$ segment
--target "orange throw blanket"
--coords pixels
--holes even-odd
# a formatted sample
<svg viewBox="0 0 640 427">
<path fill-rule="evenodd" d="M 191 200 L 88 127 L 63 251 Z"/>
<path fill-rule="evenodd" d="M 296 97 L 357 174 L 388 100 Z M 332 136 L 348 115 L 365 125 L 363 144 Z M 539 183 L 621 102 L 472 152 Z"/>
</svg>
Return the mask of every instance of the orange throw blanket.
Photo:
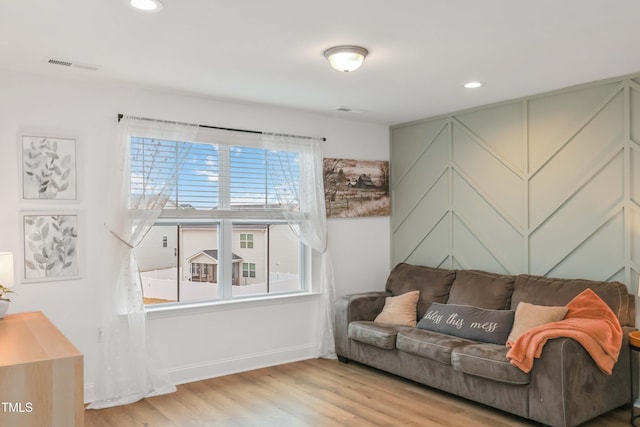
<svg viewBox="0 0 640 427">
<path fill-rule="evenodd" d="M 515 341 L 506 355 L 511 364 L 515 365 L 525 372 L 530 372 L 533 366 L 534 358 L 539 358 L 545 343 L 550 339 L 562 337 L 568 337 L 576 340 L 585 348 L 600 369 L 610 376 L 613 368 L 618 359 L 622 341 L 622 330 L 619 320 L 605 302 L 590 289 L 586 289 L 567 304 L 568 310 L 564 320 L 549 323 L 531 329 L 523 334 Z"/>
</svg>

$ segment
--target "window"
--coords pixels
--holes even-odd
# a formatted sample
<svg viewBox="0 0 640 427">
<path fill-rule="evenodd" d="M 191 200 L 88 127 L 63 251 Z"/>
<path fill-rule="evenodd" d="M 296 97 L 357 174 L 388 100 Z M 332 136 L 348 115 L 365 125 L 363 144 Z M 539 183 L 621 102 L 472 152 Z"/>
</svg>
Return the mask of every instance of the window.
<svg viewBox="0 0 640 427">
<path fill-rule="evenodd" d="M 240 247 L 243 248 L 249 248 L 249 249 L 253 248 L 253 234 L 247 234 L 243 233 L 241 234 L 240 235 Z"/>
<path fill-rule="evenodd" d="M 217 283 L 217 277 L 216 273 L 217 269 L 215 264 L 203 263 L 195 263 L 195 262 L 191 264 L 191 281 L 198 282 Z"/>
<path fill-rule="evenodd" d="M 269 169 L 276 162 L 270 162 L 270 157 L 274 152 L 258 147 L 254 139 L 239 142 L 237 137 L 231 137 L 233 143 L 218 140 L 190 142 L 138 137 L 131 138 L 130 198 L 143 197 L 142 188 L 149 188 L 149 180 L 162 184 L 165 169 L 157 166 L 184 159 L 179 168 L 178 183 L 175 190 L 169 197 L 159 219 L 135 250 L 141 273 L 145 304 L 156 303 L 231 299 L 306 291 L 304 270 L 306 249 L 291 228 L 274 193 L 278 175 Z M 280 168 L 283 155 L 289 169 L 295 170 L 294 176 L 298 176 L 298 153 L 294 151 L 278 152 Z M 293 196 L 287 203 L 296 204 Z"/>
<path fill-rule="evenodd" d="M 256 276 L 256 267 L 255 263 L 243 263 L 243 278 L 255 278 Z"/>
</svg>

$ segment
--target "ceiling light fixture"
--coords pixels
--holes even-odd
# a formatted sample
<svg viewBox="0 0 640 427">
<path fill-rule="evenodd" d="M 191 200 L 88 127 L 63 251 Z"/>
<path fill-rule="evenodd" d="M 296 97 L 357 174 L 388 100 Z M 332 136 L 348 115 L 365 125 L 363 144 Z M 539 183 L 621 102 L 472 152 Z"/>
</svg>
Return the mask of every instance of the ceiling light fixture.
<svg viewBox="0 0 640 427">
<path fill-rule="evenodd" d="M 350 72 L 359 68 L 368 54 L 368 50 L 362 47 L 349 45 L 330 47 L 329 49 L 325 50 L 324 55 L 328 60 L 332 67 L 337 70 L 343 72 Z"/>
<path fill-rule="evenodd" d="M 482 86 L 482 83 L 476 81 L 472 81 L 465 84 L 464 85 L 465 88 L 469 89 L 473 89 L 478 88 Z"/>
<path fill-rule="evenodd" d="M 129 0 L 129 4 L 134 8 L 141 11 L 148 12 L 157 12 L 163 9 L 162 3 L 158 0 Z"/>
</svg>

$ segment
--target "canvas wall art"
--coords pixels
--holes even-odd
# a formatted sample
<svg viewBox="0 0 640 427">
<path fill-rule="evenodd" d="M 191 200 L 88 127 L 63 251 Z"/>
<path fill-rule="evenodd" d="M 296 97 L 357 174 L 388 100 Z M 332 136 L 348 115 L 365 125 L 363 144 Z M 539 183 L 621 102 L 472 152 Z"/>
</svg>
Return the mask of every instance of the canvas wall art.
<svg viewBox="0 0 640 427">
<path fill-rule="evenodd" d="M 20 140 L 22 175 L 22 192 L 24 200 L 77 200 L 76 147 L 76 139 L 23 135 Z"/>
<path fill-rule="evenodd" d="M 332 158 L 324 158 L 323 163 L 323 177 L 324 181 L 327 218 L 340 218 L 378 216 L 389 216 L 391 212 L 391 207 L 389 191 L 389 161 L 380 161 L 356 160 Z"/>
<path fill-rule="evenodd" d="M 78 216 L 74 214 L 49 214 L 36 213 L 23 215 L 24 263 L 24 280 L 31 281 L 64 280 L 79 277 L 78 250 Z"/>
</svg>

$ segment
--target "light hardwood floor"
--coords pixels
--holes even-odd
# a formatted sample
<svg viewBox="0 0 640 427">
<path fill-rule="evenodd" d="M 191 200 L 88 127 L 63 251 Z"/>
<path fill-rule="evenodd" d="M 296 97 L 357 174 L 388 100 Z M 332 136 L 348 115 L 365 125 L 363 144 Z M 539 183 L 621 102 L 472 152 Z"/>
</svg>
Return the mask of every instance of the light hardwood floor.
<svg viewBox="0 0 640 427">
<path fill-rule="evenodd" d="M 534 426 L 538 424 L 384 373 L 356 363 L 343 364 L 335 360 L 313 359 L 181 385 L 176 393 L 147 399 L 124 407 L 85 411 L 85 427 L 127 427 L 131 426 L 158 427 L 244 426 L 269 427 L 310 426 L 314 427 L 335 426 L 441 426 L 452 427 L 485 426 L 491 427 Z M 629 426 L 629 409 L 619 409 L 584 424 L 584 427 Z"/>
</svg>

